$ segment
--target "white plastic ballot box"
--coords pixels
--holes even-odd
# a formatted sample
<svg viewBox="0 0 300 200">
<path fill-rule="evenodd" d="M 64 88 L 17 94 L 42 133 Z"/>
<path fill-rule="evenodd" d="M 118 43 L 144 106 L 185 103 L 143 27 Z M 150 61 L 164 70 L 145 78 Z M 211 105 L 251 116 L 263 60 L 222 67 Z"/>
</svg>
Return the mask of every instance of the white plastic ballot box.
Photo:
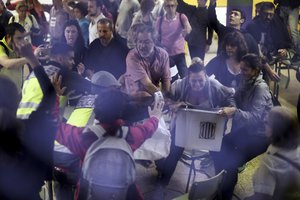
<svg viewBox="0 0 300 200">
<path fill-rule="evenodd" d="M 226 117 L 222 116 L 223 115 L 218 114 L 218 110 L 211 110 L 213 111 L 195 109 L 185 108 L 181 108 L 177 113 L 176 121 L 175 144 L 176 146 L 183 147 L 190 150 L 199 150 L 220 151 L 222 140 L 224 134 L 226 121 Z"/>
</svg>

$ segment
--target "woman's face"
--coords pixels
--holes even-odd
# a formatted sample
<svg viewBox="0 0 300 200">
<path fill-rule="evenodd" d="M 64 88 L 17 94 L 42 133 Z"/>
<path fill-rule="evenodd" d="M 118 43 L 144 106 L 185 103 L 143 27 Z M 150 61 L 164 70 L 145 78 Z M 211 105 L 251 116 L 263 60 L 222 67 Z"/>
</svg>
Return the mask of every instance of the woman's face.
<svg viewBox="0 0 300 200">
<path fill-rule="evenodd" d="M 78 37 L 78 31 L 75 25 L 70 25 L 72 26 L 68 26 L 66 27 L 64 32 L 65 38 L 67 42 L 67 44 L 73 47 L 74 46 L 76 41 Z"/>
<path fill-rule="evenodd" d="M 254 77 L 258 74 L 258 71 L 255 69 L 253 69 L 246 64 L 246 63 L 242 61 L 240 64 L 241 73 L 242 77 L 246 80 L 249 80 Z"/>
<path fill-rule="evenodd" d="M 230 57 L 235 57 L 237 53 L 237 48 L 238 50 L 237 46 L 227 44 L 225 47 L 227 56 Z"/>
</svg>

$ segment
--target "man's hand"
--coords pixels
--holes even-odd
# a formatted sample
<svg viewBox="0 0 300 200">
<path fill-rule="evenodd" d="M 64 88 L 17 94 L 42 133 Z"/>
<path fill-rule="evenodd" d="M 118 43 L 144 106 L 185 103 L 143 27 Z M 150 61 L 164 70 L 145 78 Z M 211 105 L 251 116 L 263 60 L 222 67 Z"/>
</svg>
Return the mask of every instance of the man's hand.
<svg viewBox="0 0 300 200">
<path fill-rule="evenodd" d="M 61 86 L 62 76 L 57 74 L 56 72 L 51 78 L 51 82 L 53 86 L 55 89 L 56 93 L 58 96 L 62 96 L 64 93 L 66 89 L 66 87 L 61 88 Z"/>
<path fill-rule="evenodd" d="M 273 81 L 279 82 L 280 80 L 280 76 L 272 69 L 268 63 L 265 63 L 263 66 L 269 78 Z"/>
<path fill-rule="evenodd" d="M 288 53 L 287 49 L 278 49 L 278 55 L 281 57 L 286 57 Z"/>
<path fill-rule="evenodd" d="M 33 68 L 38 67 L 36 66 L 40 65 L 39 61 L 38 60 L 35 56 L 32 49 L 32 45 L 28 42 L 24 41 L 25 42 L 21 42 L 15 43 L 15 46 L 20 55 L 20 56 L 25 57 L 28 61 L 28 62 L 31 66 Z"/>
<path fill-rule="evenodd" d="M 78 74 L 82 76 L 84 74 L 85 68 L 84 64 L 83 63 L 79 63 L 77 66 L 77 70 Z"/>
<path fill-rule="evenodd" d="M 229 117 L 227 118 L 232 118 L 235 113 L 237 110 L 237 108 L 233 107 L 224 107 L 217 113 L 222 115 L 225 116 Z"/>
</svg>

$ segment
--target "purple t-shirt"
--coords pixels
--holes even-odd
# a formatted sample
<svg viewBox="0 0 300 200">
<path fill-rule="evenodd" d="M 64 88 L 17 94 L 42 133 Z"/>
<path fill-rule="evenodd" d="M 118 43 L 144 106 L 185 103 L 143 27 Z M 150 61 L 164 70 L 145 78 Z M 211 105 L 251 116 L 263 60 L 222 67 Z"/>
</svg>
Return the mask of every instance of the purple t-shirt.
<svg viewBox="0 0 300 200">
<path fill-rule="evenodd" d="M 156 25 L 158 31 L 159 29 L 159 32 L 161 40 L 161 45 L 168 53 L 171 56 L 183 53 L 185 52 L 184 48 L 184 44 L 185 40 L 182 34 L 183 29 L 184 29 L 183 24 L 188 23 L 188 20 L 186 16 L 187 15 L 176 13 L 176 17 L 172 20 L 170 20 L 166 19 L 166 16 L 163 16 L 158 19 Z M 180 20 L 180 15 L 181 17 L 181 21 Z M 182 25 L 181 23 L 182 20 L 182 24 L 183 23 Z"/>
<path fill-rule="evenodd" d="M 169 60 L 168 53 L 163 49 L 159 47 L 154 47 L 155 54 L 153 59 L 150 64 L 150 62 L 142 58 L 138 52 L 136 48 L 130 50 L 127 56 L 126 61 L 126 74 L 130 76 L 135 82 L 140 80 L 146 77 L 149 77 L 153 84 L 158 87 L 161 80 L 163 82 L 171 80 L 170 70 L 169 65 Z"/>
</svg>

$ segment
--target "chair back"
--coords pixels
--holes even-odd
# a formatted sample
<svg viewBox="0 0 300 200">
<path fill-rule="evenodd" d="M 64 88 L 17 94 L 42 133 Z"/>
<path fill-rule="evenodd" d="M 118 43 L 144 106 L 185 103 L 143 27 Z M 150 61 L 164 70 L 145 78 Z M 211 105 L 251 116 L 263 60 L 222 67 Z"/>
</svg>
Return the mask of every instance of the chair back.
<svg viewBox="0 0 300 200">
<path fill-rule="evenodd" d="M 220 173 L 215 176 L 208 179 L 202 181 L 194 182 L 189 193 L 188 199 L 191 200 L 208 199 L 206 200 L 216 199 L 217 196 L 219 200 L 221 198 L 221 194 L 220 196 L 222 186 L 223 178 L 226 172 L 225 170 L 222 170 Z"/>
</svg>

